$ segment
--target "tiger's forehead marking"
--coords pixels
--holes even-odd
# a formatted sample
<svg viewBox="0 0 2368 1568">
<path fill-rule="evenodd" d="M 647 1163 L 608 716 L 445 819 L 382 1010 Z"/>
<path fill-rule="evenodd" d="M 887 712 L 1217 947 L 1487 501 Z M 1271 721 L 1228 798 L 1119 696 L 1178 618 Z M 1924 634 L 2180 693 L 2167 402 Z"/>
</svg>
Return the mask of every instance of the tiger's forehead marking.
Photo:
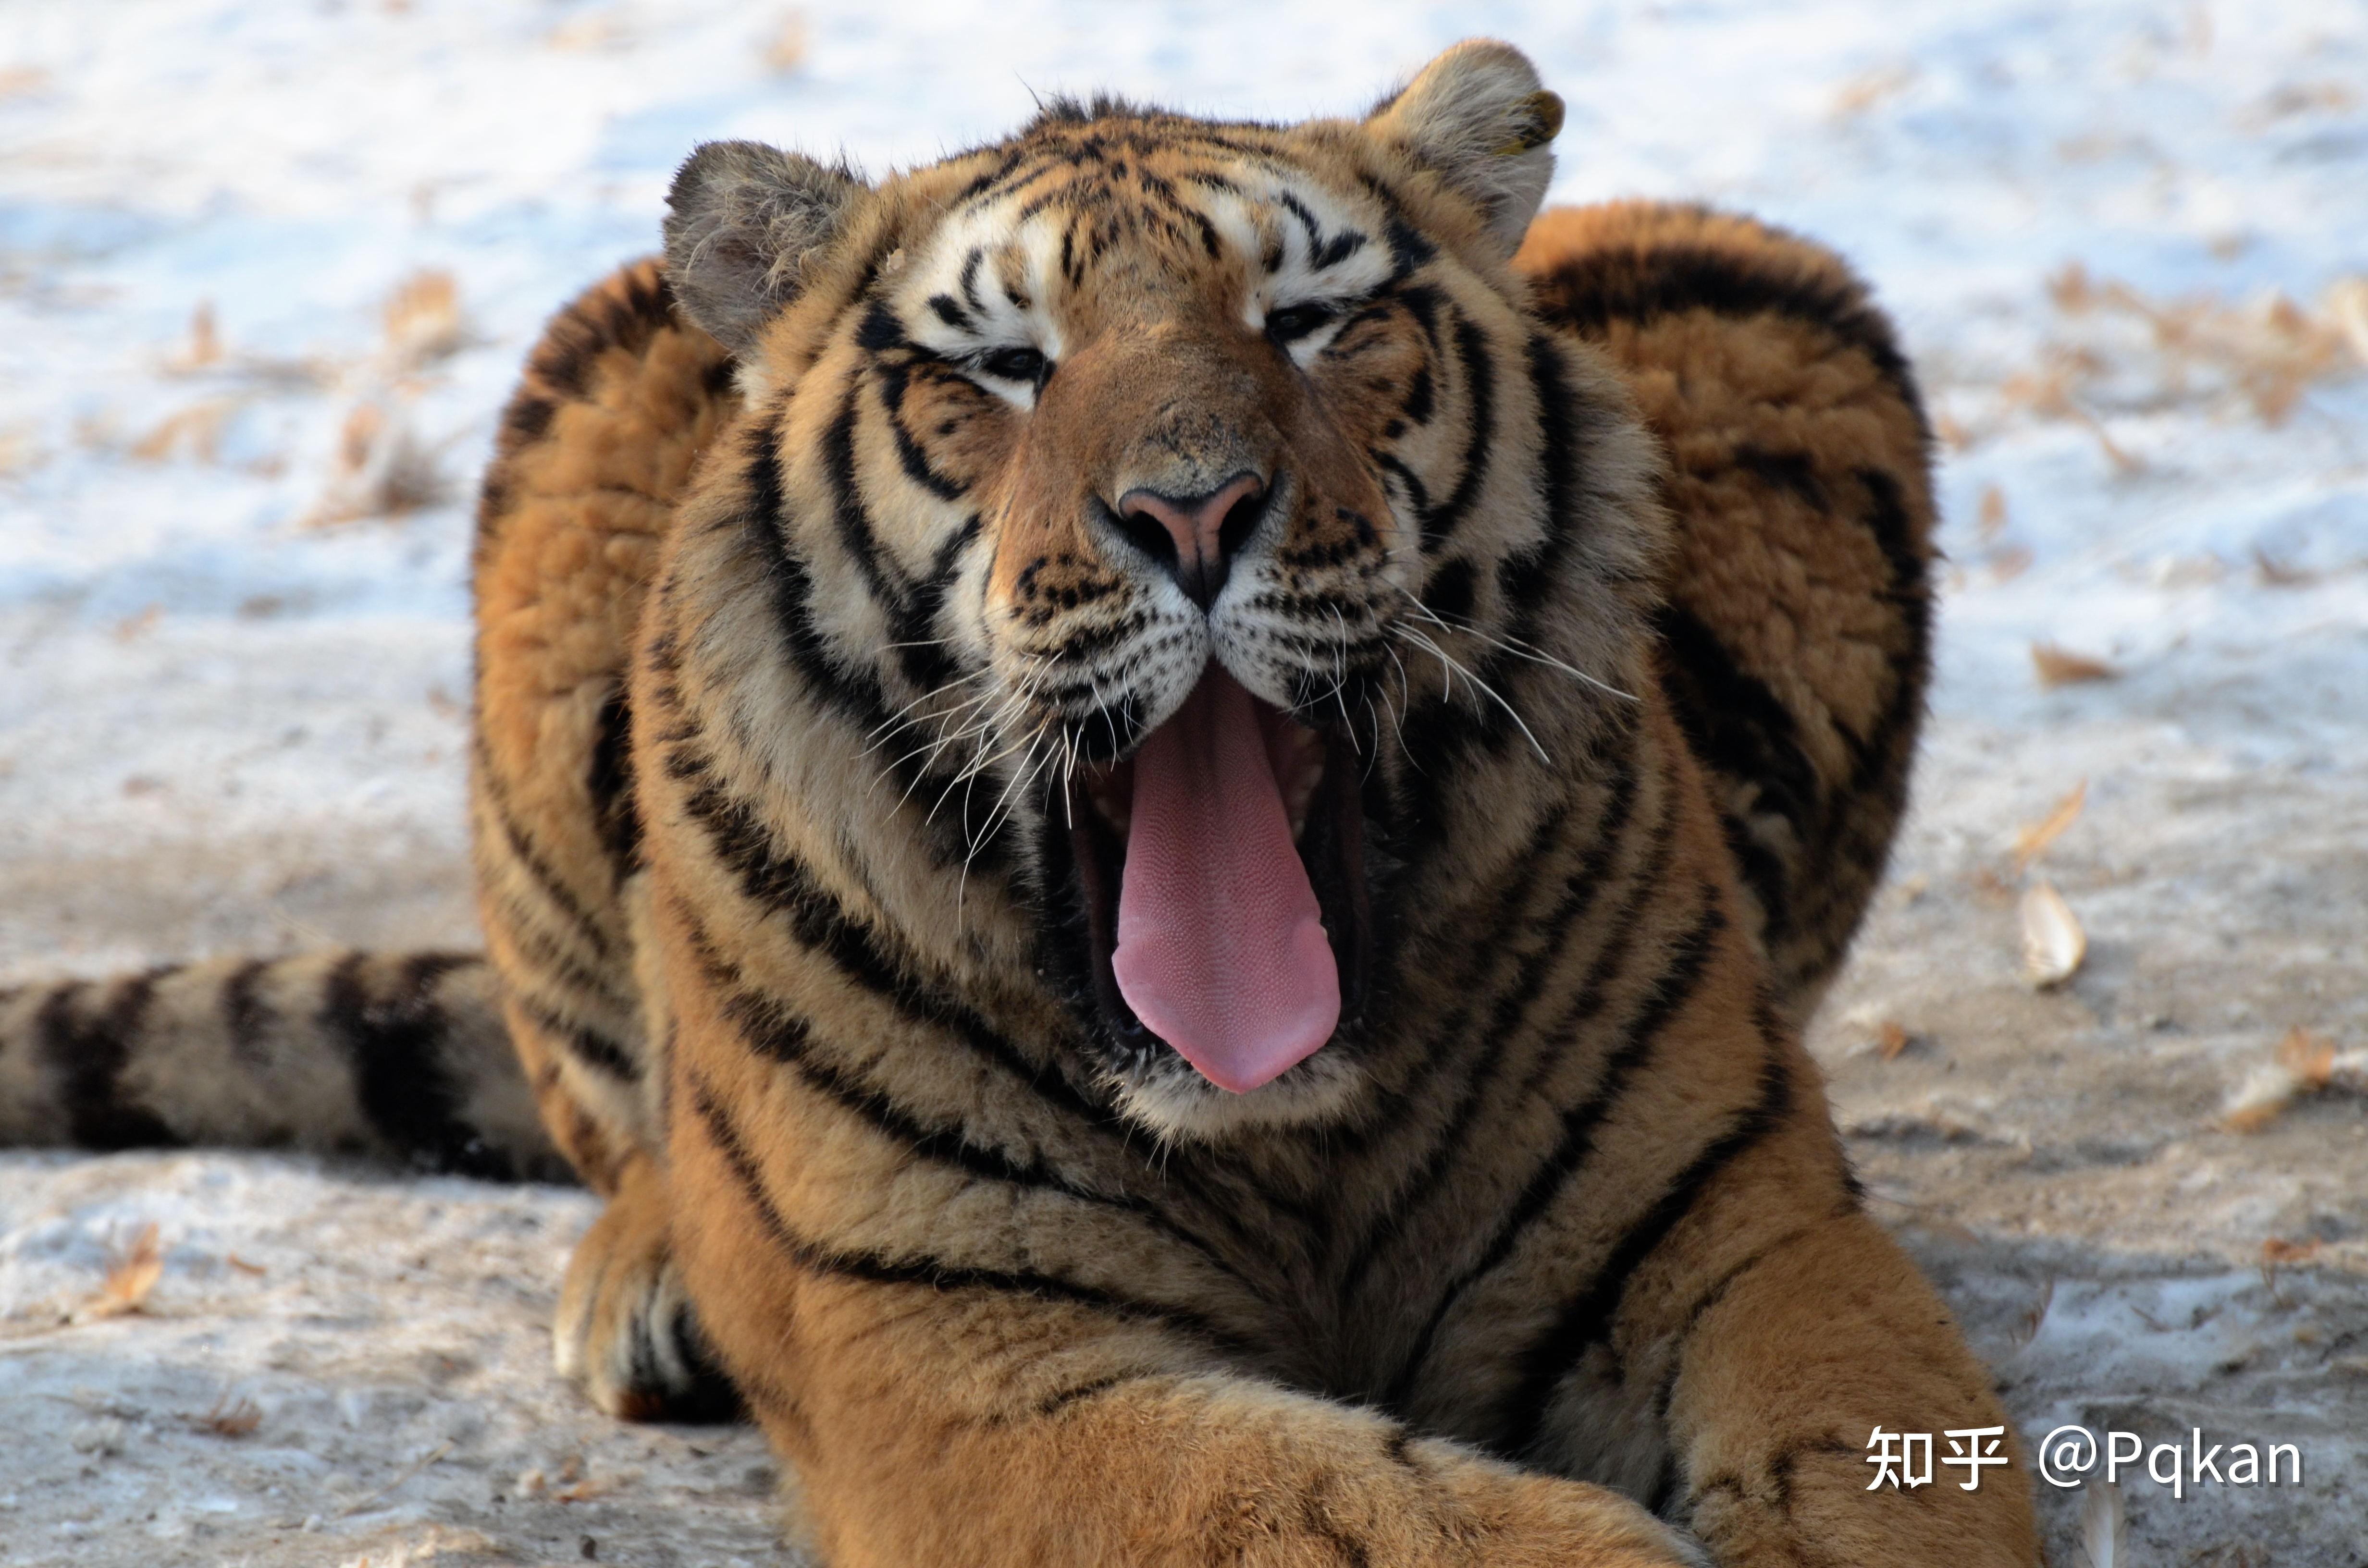
<svg viewBox="0 0 2368 1568">
<path fill-rule="evenodd" d="M 1344 300 L 1368 294 L 1388 278 L 1395 264 L 1384 209 L 1368 193 L 1343 194 L 1275 149 L 1227 137 L 1124 125 L 1095 128 L 1023 147 L 957 199 L 894 291 L 910 335 L 949 358 L 1024 344 L 1057 360 L 1068 345 L 1062 304 L 1091 285 L 1127 285 L 1155 297 L 1179 285 L 1197 290 L 1233 272 L 1244 324 L 1258 330 L 1270 311 L 1312 300 Z"/>
</svg>

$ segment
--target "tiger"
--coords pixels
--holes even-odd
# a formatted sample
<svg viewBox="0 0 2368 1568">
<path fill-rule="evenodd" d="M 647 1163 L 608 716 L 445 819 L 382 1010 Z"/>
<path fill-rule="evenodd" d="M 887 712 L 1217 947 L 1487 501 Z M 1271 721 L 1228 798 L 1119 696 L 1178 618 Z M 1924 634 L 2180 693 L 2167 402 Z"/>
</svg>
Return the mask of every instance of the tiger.
<svg viewBox="0 0 2368 1568">
<path fill-rule="evenodd" d="M 566 1165 L 605 1199 L 561 1287 L 554 1358 L 598 1406 L 631 1420 L 754 1416 L 795 1478 L 797 1527 L 832 1564 L 2033 1564 L 2039 1556 L 2021 1446 L 1949 1312 L 1865 1207 L 1800 1031 L 1849 949 L 1903 812 L 1931 660 L 1932 443 L 1911 369 L 1865 286 L 1827 249 L 1740 215 L 1653 200 L 1542 210 L 1565 109 L 1518 49 L 1483 39 L 1452 47 L 1362 117 L 1279 125 L 1193 119 L 1110 97 L 1053 100 L 1013 137 L 881 179 L 750 142 L 700 146 L 670 189 L 662 251 L 596 284 L 552 321 L 505 412 L 479 506 L 471 827 L 485 953 L 245 959 L 18 992 L 0 1004 L 0 1139 L 117 1147 L 216 1137 L 332 1144 L 498 1176 Z M 1980 1432 L 2005 1467 L 1978 1485 L 1870 1486 L 1871 1431 Z"/>
</svg>

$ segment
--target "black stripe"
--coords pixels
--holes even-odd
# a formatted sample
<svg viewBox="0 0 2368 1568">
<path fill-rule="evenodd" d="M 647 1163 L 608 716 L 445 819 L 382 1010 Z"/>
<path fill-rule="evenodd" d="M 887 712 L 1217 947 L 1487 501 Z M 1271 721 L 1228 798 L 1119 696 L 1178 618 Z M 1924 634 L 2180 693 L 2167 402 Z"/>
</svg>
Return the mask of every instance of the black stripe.
<svg viewBox="0 0 2368 1568">
<path fill-rule="evenodd" d="M 933 1258 L 894 1259 L 871 1253 L 827 1247 L 799 1235 L 774 1204 L 761 1175 L 728 1113 L 701 1076 L 689 1075 L 692 1102 L 709 1135 L 772 1241 L 794 1265 L 810 1272 L 885 1285 L 921 1285 L 939 1291 L 982 1290 L 1088 1307 L 1124 1319 L 1151 1322 L 1236 1352 L 1247 1353 L 1248 1344 L 1190 1310 L 1134 1300 L 1038 1271 L 957 1267 Z"/>
<path fill-rule="evenodd" d="M 1831 510 L 1831 499 L 1816 473 L 1814 455 L 1801 450 L 1776 451 L 1746 443 L 1730 449 L 1725 463 L 1712 462 L 1695 466 L 1691 472 L 1700 477 L 1715 478 L 1729 466 L 1741 469 L 1769 487 L 1787 492 L 1814 512 L 1824 514 Z"/>
<path fill-rule="evenodd" d="M 916 441 L 904 416 L 904 403 L 910 385 L 912 366 L 908 363 L 888 360 L 876 365 L 883 411 L 890 427 L 901 469 L 910 481 L 944 501 L 959 500 L 965 493 L 964 485 L 937 472 L 927 454 Z"/>
<path fill-rule="evenodd" d="M 839 411 L 825 432 L 821 447 L 825 472 L 832 490 L 832 515 L 841 544 L 855 562 L 874 597 L 892 610 L 901 608 L 909 596 L 910 586 L 883 552 L 872 528 L 871 516 L 860 491 L 854 451 L 854 433 L 860 411 L 860 387 L 850 385 Z"/>
<path fill-rule="evenodd" d="M 497 437 L 497 451 L 505 457 L 539 439 L 546 433 L 556 412 L 556 403 L 551 399 L 521 386 L 513 395 L 502 415 Z"/>
<path fill-rule="evenodd" d="M 1892 580 L 1886 597 L 1901 617 L 1906 646 L 1893 661 L 1894 691 L 1874 726 L 1859 744 L 1859 758 L 1850 785 L 1854 794 L 1884 782 L 1886 801 L 1896 809 L 1905 799 L 1907 744 L 1922 718 L 1924 695 L 1930 673 L 1931 601 L 1925 561 L 1919 551 L 1902 482 L 1880 469 L 1861 468 L 1853 473 L 1868 494 L 1869 508 L 1863 521 L 1891 567 Z"/>
<path fill-rule="evenodd" d="M 481 733 L 472 742 L 477 761 L 475 778 L 482 787 L 482 799 L 515 858 L 528 872 L 531 882 L 599 957 L 609 956 L 609 944 L 600 926 L 540 853 L 513 812 L 507 794 L 507 782 L 495 764 L 491 749 Z"/>
<path fill-rule="evenodd" d="M 640 1060 L 623 1044 L 589 1024 L 569 1023 L 542 1004 L 512 986 L 508 994 L 533 1024 L 584 1064 L 626 1083 L 640 1083 L 643 1071 Z"/>
<path fill-rule="evenodd" d="M 1434 550 L 1448 540 L 1472 506 L 1486 476 L 1495 442 L 1495 364 L 1487 350 L 1487 335 L 1479 324 L 1456 312 L 1453 337 L 1457 361 L 1468 406 L 1469 429 L 1458 483 L 1444 502 L 1418 519 L 1425 551 Z"/>
<path fill-rule="evenodd" d="M 1547 1032 L 1550 1039 L 1575 1044 L 1579 1028 L 1598 1016 L 1609 1000 L 1612 983 L 1622 971 L 1642 926 L 1645 908 L 1668 895 L 1665 877 L 1674 854 L 1681 791 L 1666 773 L 1662 806 L 1650 835 L 1641 865 L 1618 912 L 1608 922 L 1611 935 L 1598 953 L 1573 998 Z M 1557 1053 L 1538 1062 L 1523 1086 L 1523 1094 L 1533 1093 L 1561 1062 Z"/>
<path fill-rule="evenodd" d="M 813 1048 L 812 1025 L 770 1000 L 733 986 L 734 975 L 714 962 L 712 950 L 703 940 L 693 944 L 709 961 L 710 979 L 724 992 L 724 1011 L 744 1043 L 767 1059 L 791 1067 L 807 1086 L 915 1158 L 959 1170 L 978 1180 L 1054 1193 L 1075 1201 L 1131 1213 L 1200 1255 L 1209 1264 L 1247 1288 L 1250 1282 L 1204 1238 L 1180 1226 L 1137 1197 L 1105 1193 L 1082 1187 L 1039 1157 L 1021 1163 L 996 1148 L 973 1142 L 963 1126 L 928 1125 L 887 1094 L 821 1057 Z"/>
<path fill-rule="evenodd" d="M 612 347 L 639 358 L 659 330 L 674 324 L 672 291 L 663 275 L 648 281 L 629 270 L 615 278 L 622 297 L 607 285 L 598 285 L 554 316 L 528 360 L 526 373 L 573 400 L 586 397 L 589 366 Z"/>
<path fill-rule="evenodd" d="M 1440 618 L 1453 621 L 1461 621 L 1470 615 L 1474 601 L 1475 570 L 1469 558 L 1458 557 L 1440 565 L 1425 586 L 1422 597 L 1425 607 Z"/>
<path fill-rule="evenodd" d="M 1656 630 L 1668 657 L 1664 683 L 1674 715 L 1692 751 L 1712 771 L 1759 786 L 1759 808 L 1782 817 L 1806 843 L 1812 841 L 1821 801 L 1816 766 L 1802 744 L 1793 714 L 1767 684 L 1748 671 L 1708 626 L 1684 608 L 1668 604 L 1656 616 Z"/>
<path fill-rule="evenodd" d="M 1445 1070 L 1476 1005 L 1476 990 L 1525 919 L 1530 894 L 1545 869 L 1566 819 L 1560 810 L 1542 812 L 1515 863 L 1513 875 L 1497 890 L 1484 934 L 1460 933 L 1457 947 L 1463 960 L 1452 991 L 1463 999 L 1433 1033 L 1434 1041 L 1410 1083 L 1384 1093 L 1378 1114 L 1364 1121 L 1335 1130 L 1330 1136 L 1331 1146 L 1344 1153 L 1362 1153 L 1387 1141 L 1386 1155 L 1395 1165 L 1403 1159 L 1395 1139 L 1407 1117 L 1426 1100 L 1433 1079 Z M 1366 810 L 1370 821 L 1377 816 L 1369 787 Z M 1360 1248 L 1373 1244 L 1374 1238 L 1367 1236 Z"/>
<path fill-rule="evenodd" d="M 844 659 L 827 644 L 811 612 L 815 587 L 805 562 L 790 547 L 786 533 L 780 460 L 768 433 L 769 416 L 751 431 L 742 475 L 746 500 L 738 523 L 757 552 L 770 587 L 774 617 L 791 665 L 814 700 L 854 727 L 866 743 L 893 732 L 897 722 L 877 670 Z M 987 827 L 993 797 L 982 801 L 964 792 L 959 814 L 939 813 L 930 816 L 931 849 L 941 865 L 967 861 L 973 872 L 992 875 L 1011 864 L 1008 818 Z M 930 624 L 944 586 L 924 585 L 923 590 L 885 607 L 897 625 Z M 901 799 L 909 797 L 924 781 L 910 757 L 891 754 L 882 766 Z M 970 538 L 967 528 L 948 544 L 935 570 L 950 585 L 960 549 Z M 933 655 L 922 649 L 907 659 L 908 672 L 928 673 Z M 898 642 L 919 642 L 918 638 L 899 635 Z"/>
<path fill-rule="evenodd" d="M 905 1020 L 951 1032 L 974 1053 L 984 1056 L 1034 1092 L 1096 1129 L 1122 1137 L 1122 1128 L 1108 1109 L 1088 1100 L 1070 1085 L 1056 1065 L 1031 1063 L 1017 1046 L 966 1007 L 898 966 L 845 911 L 802 861 L 779 846 L 746 805 L 731 797 L 709 776 L 704 762 L 679 753 L 668 764 L 677 776 L 703 779 L 685 806 L 707 832 L 751 901 L 789 916 L 799 942 L 830 960 L 848 980 L 894 1007 Z"/>
<path fill-rule="evenodd" d="M 605 699 L 598 714 L 596 733 L 588 764 L 587 789 L 595 824 L 619 881 L 640 867 L 641 829 L 631 765 L 632 710 L 627 691 L 620 686 Z"/>
<path fill-rule="evenodd" d="M 978 537 L 984 523 L 974 512 L 966 518 L 962 528 L 940 542 L 928 576 L 921 581 L 907 605 L 891 619 L 891 630 L 905 680 L 919 691 L 935 691 L 950 686 L 964 674 L 949 651 L 947 640 L 938 636 L 937 618 L 959 572 L 962 552 Z M 981 850 L 995 849 L 998 865 L 1003 846 L 1000 835 L 989 845 L 980 846 Z"/>
<path fill-rule="evenodd" d="M 158 983 L 180 966 L 164 966 L 119 981 L 97 1014 L 85 1019 L 79 1016 L 79 1005 L 93 988 L 88 983 L 73 983 L 52 991 L 34 1020 L 39 1052 L 52 1073 L 67 1116 L 69 1138 L 78 1147 L 104 1151 L 179 1145 L 182 1142 L 152 1110 L 122 1100 L 120 1080 Z"/>
<path fill-rule="evenodd" d="M 222 1022 L 233 1051 L 249 1065 L 259 1069 L 269 1065 L 260 1042 L 273 1023 L 273 1011 L 260 994 L 260 983 L 270 963 L 262 959 L 247 959 L 225 979 L 218 997 Z"/>
<path fill-rule="evenodd" d="M 742 477 L 747 502 L 740 517 L 746 535 L 756 548 L 771 587 L 775 617 L 792 664 L 806 689 L 869 737 L 894 721 L 876 674 L 841 660 L 826 644 L 811 614 L 814 587 L 805 562 L 789 548 L 780 468 L 770 428 L 780 413 L 778 403 L 765 417 L 755 422 L 749 431 Z"/>
<path fill-rule="evenodd" d="M 1472 1054 L 1474 1063 L 1457 1102 L 1425 1159 L 1394 1192 L 1392 1203 L 1371 1230 L 1356 1264 L 1368 1264 L 1404 1222 L 1410 1202 L 1448 1193 L 1442 1178 L 1449 1165 L 1475 1134 L 1475 1120 L 1482 1100 L 1513 1040 L 1527 1037 L 1526 1016 L 1550 977 L 1558 971 L 1600 892 L 1605 874 L 1625 832 L 1634 803 L 1636 778 L 1633 763 L 1625 763 L 1611 782 L 1611 795 L 1598 819 L 1594 840 L 1564 881 L 1554 907 L 1536 926 L 1549 936 L 1517 969 L 1511 984 L 1497 997 L 1474 1053 L 1462 1030 L 1466 1012 L 1441 1036 L 1463 1047 L 1452 1054 Z M 1352 1287 L 1362 1268 L 1353 1264 L 1349 1276 Z"/>
<path fill-rule="evenodd" d="M 500 890 L 493 890 L 494 903 L 488 913 L 507 917 L 500 928 L 511 946 L 515 957 L 540 969 L 572 988 L 605 1001 L 613 1011 L 628 1011 L 634 1006 L 633 1000 L 614 991 L 605 974 L 582 963 L 548 931 L 533 922 L 537 914 Z"/>
<path fill-rule="evenodd" d="M 1508 1259 L 1529 1230 L 1546 1211 L 1592 1151 L 1596 1131 L 1626 1091 L 1629 1080 L 1649 1055 L 1660 1031 L 1698 986 L 1725 919 L 1713 891 L 1705 887 L 1703 909 L 1693 926 L 1675 944 L 1644 1006 L 1627 1027 L 1622 1045 L 1610 1055 L 1594 1094 L 1564 1111 L 1559 1141 L 1496 1224 L 1487 1244 L 1474 1263 L 1459 1272 L 1439 1301 L 1393 1387 L 1391 1403 L 1402 1402 L 1411 1391 L 1448 1315 L 1469 1290 Z"/>
<path fill-rule="evenodd" d="M 769 914 L 785 915 L 799 943 L 828 959 L 848 980 L 880 996 L 895 998 L 910 987 L 905 973 L 864 923 L 857 921 L 795 853 L 780 844 L 748 804 L 733 794 L 716 775 L 708 760 L 683 743 L 669 752 L 666 767 L 675 777 L 693 786 L 683 798 L 684 810 L 704 833 L 719 860 L 734 874 L 745 897 Z"/>
<path fill-rule="evenodd" d="M 1153 1380 L 1167 1374 L 1153 1369 L 1112 1374 L 1094 1379 L 1045 1396 L 1036 1403 L 1032 1414 L 1039 1418 L 1051 1417 L 1072 1406 L 1129 1384 Z"/>
<path fill-rule="evenodd" d="M 1637 869 L 1619 908 L 1611 914 L 1606 924 L 1611 935 L 1596 956 L 1573 1001 L 1544 1033 L 1551 1046 L 1531 1067 L 1512 1103 L 1527 1103 L 1563 1059 L 1564 1051 L 1576 1042 L 1578 1026 L 1600 1011 L 1613 972 L 1623 963 L 1637 929 L 1640 914 L 1647 903 L 1664 895 L 1664 875 L 1674 842 L 1678 793 L 1665 788 L 1661 806 Z M 1452 1284 L 1437 1303 L 1392 1383 L 1386 1403 L 1399 1405 L 1408 1396 L 1446 1316 L 1467 1279 Z M 1562 1041 L 1564 1049 L 1554 1049 L 1554 1041 Z"/>
<path fill-rule="evenodd" d="M 1697 310 L 1737 319 L 1767 312 L 1815 326 L 1865 355 L 1915 415 L 1919 430 L 1927 428 L 1918 389 L 1889 324 L 1854 278 L 1823 279 L 1804 270 L 1768 267 L 1715 247 L 1688 244 L 1656 244 L 1570 257 L 1535 280 L 1535 298 L 1542 316 L 1589 337 L 1601 338 L 1615 320 L 1645 324 L 1660 317 Z"/>
<path fill-rule="evenodd" d="M 1552 595 L 1561 588 L 1561 567 L 1581 527 L 1577 514 L 1580 461 L 1579 403 L 1567 377 L 1560 346 L 1543 334 L 1532 335 L 1525 346 L 1526 364 L 1537 413 L 1540 465 L 1545 523 L 1544 537 L 1534 550 L 1514 551 L 1498 563 L 1498 586 L 1516 613 L 1511 631 L 1518 642 L 1534 642 L 1535 619 Z M 1600 419 L 1600 410 L 1588 410 Z"/>
<path fill-rule="evenodd" d="M 1634 1272 L 1661 1246 L 1676 1225 L 1692 1210 L 1713 1179 L 1778 1127 L 1792 1106 L 1791 1072 L 1783 1056 L 1771 1049 L 1761 1065 L 1759 1096 L 1725 1133 L 1703 1148 L 1611 1251 L 1588 1288 L 1567 1303 L 1548 1330 L 1521 1355 L 1520 1379 L 1499 1413 L 1500 1451 L 1527 1454 L 1537 1441 L 1543 1418 L 1556 1391 L 1589 1347 L 1607 1341 Z"/>
<path fill-rule="evenodd" d="M 1600 891 L 1636 800 L 1636 769 L 1622 767 L 1596 824 L 1596 838 L 1565 878 L 1553 909 L 1536 926 L 1547 937 L 1513 972 L 1513 982 L 1499 993 L 1480 1032 L 1480 1050 L 1474 1051 L 1456 1027 L 1457 1056 L 1472 1056 L 1473 1068 L 1427 1159 L 1400 1187 L 1387 1221 L 1372 1228 L 1373 1244 L 1394 1235 L 1405 1221 L 1404 1202 L 1443 1192 L 1444 1171 L 1472 1139 L 1483 1099 L 1513 1040 L 1531 1037 L 1527 1015 L 1577 939 Z"/>
<path fill-rule="evenodd" d="M 507 1153 L 491 1148 L 460 1117 L 465 1091 L 452 1081 L 442 1055 L 449 1020 L 433 994 L 437 980 L 452 970 L 483 961 L 472 957 L 433 953 L 415 955 L 401 966 L 392 985 L 375 995 L 363 975 L 367 956 L 357 951 L 341 959 L 327 977 L 319 1023 L 344 1045 L 353 1069 L 358 1104 L 372 1128 L 393 1146 L 439 1169 L 495 1179 L 510 1179 L 514 1172 Z"/>
<path fill-rule="evenodd" d="M 1722 1301 L 1736 1284 L 1773 1256 L 1832 1221 L 1858 1211 L 1858 1196 L 1853 1194 L 1827 1213 L 1785 1232 L 1753 1251 L 1725 1272 L 1701 1294 L 1682 1316 L 1678 1329 L 1671 1336 L 1672 1352 L 1670 1365 L 1662 1381 L 1655 1405 L 1656 1423 L 1664 1424 L 1682 1367 L 1685 1348 L 1705 1317 Z"/>
</svg>

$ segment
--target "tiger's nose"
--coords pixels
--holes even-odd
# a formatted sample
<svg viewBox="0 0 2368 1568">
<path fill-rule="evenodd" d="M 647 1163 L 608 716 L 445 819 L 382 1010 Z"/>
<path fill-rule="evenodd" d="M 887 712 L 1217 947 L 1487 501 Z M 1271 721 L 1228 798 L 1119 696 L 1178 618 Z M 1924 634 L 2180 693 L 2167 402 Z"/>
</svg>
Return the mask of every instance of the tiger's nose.
<svg viewBox="0 0 2368 1568">
<path fill-rule="evenodd" d="M 1224 585 L 1231 558 L 1241 549 L 1263 515 L 1268 487 L 1257 474 L 1246 472 L 1235 475 L 1212 493 L 1190 496 L 1170 496 L 1139 487 L 1121 495 L 1117 508 L 1121 527 L 1131 539 L 1167 567 L 1187 597 L 1206 613 Z"/>
</svg>

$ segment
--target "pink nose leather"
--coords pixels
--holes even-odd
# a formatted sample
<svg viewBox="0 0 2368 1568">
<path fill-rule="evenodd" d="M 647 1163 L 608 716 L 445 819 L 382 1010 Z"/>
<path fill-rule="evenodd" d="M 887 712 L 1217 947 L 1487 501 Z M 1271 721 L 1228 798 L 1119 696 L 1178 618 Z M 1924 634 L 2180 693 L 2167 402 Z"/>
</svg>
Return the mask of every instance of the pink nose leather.
<svg viewBox="0 0 2368 1568">
<path fill-rule="evenodd" d="M 1188 595 L 1205 608 L 1223 582 L 1225 565 L 1220 533 L 1228 516 L 1238 504 L 1263 492 L 1262 480 L 1246 472 L 1209 495 L 1175 501 L 1147 490 L 1131 491 L 1120 500 L 1121 516 L 1145 516 L 1158 522 L 1175 543 L 1178 581 Z"/>
</svg>

